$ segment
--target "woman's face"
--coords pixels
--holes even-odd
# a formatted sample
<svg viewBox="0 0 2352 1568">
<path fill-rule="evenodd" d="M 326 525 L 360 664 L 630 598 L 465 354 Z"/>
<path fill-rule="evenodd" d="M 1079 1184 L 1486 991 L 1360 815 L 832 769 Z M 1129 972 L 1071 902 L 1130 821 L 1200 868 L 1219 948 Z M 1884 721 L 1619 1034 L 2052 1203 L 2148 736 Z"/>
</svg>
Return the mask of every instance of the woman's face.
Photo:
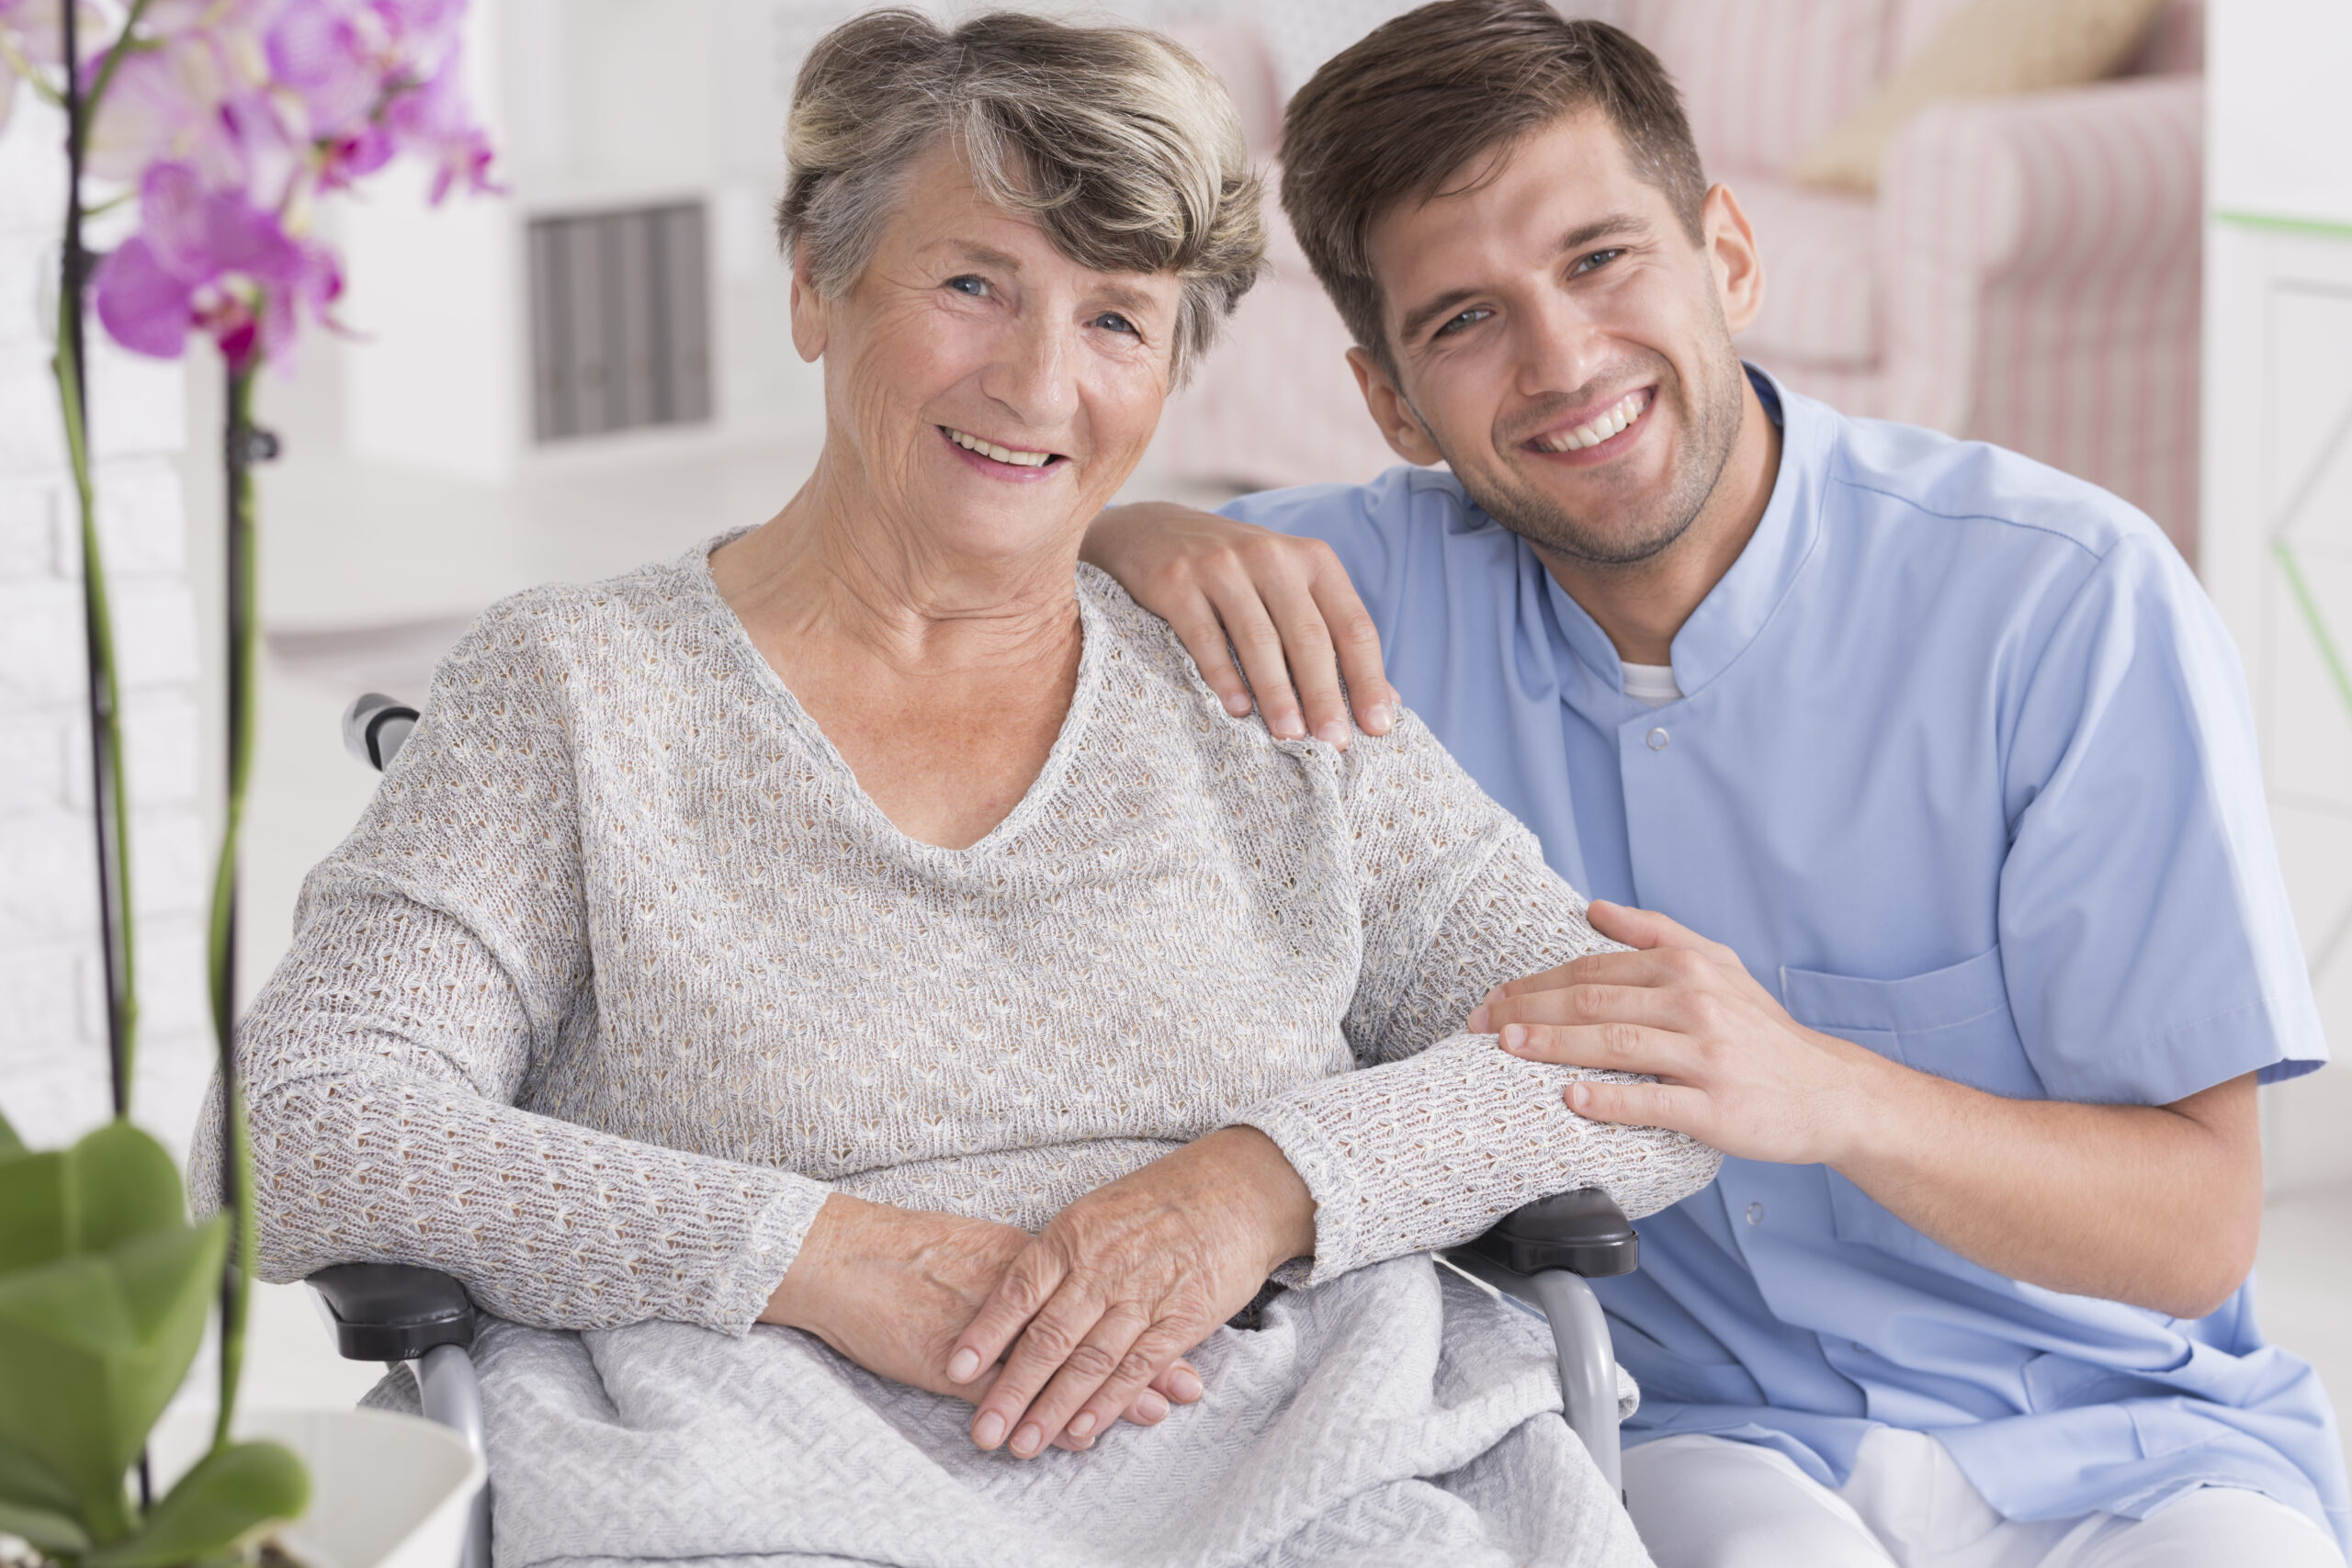
<svg viewBox="0 0 2352 1568">
<path fill-rule="evenodd" d="M 911 540 L 966 557 L 1000 558 L 1074 550 L 1088 524 L 1127 478 L 1150 440 L 1168 389 L 1182 284 L 1172 276 L 1093 272 L 1060 254 L 1035 222 L 985 203 L 975 191 L 961 159 L 944 144 L 917 164 L 864 275 L 837 299 L 824 299 L 797 273 L 792 292 L 796 342 L 805 357 L 824 359 L 829 457 L 842 461 L 846 479 Z"/>
</svg>

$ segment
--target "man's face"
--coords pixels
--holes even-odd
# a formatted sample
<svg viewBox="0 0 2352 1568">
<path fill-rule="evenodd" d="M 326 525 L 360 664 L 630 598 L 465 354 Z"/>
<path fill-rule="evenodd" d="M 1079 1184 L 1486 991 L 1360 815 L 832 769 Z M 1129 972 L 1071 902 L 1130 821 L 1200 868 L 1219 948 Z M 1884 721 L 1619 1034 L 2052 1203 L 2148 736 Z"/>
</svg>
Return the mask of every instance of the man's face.
<svg viewBox="0 0 2352 1568">
<path fill-rule="evenodd" d="M 1761 295 L 1751 237 L 1726 189 L 1709 195 L 1703 241 L 1694 245 L 1662 192 L 1635 175 L 1615 128 L 1597 110 L 1569 116 L 1509 149 L 1484 184 L 1385 214 L 1369 235 L 1396 375 L 1389 378 L 1362 348 L 1350 354 L 1374 414 L 1397 451 L 1414 461 L 1445 460 L 1483 509 L 1546 551 L 1600 566 L 1649 560 L 1683 536 L 1714 491 L 1737 438 L 1747 389 L 1730 333 L 1751 318 Z"/>
</svg>

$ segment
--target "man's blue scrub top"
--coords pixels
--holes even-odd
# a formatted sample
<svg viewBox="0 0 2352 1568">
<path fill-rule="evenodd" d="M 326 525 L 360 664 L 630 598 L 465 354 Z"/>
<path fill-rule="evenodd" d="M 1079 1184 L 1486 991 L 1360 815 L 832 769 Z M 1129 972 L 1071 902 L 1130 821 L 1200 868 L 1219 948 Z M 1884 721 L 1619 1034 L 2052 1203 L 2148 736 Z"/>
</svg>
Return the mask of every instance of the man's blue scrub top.
<svg viewBox="0 0 2352 1568">
<path fill-rule="evenodd" d="M 2327 1055 L 2276 859 L 2239 660 L 2210 602 L 2159 530 L 2116 497 L 2008 452 L 1910 427 L 1849 418 L 1750 373 L 1785 434 L 1777 484 L 1755 537 L 1672 642 L 1679 702 L 1653 710 L 1626 696 L 1613 645 L 1519 538 L 1478 510 L 1449 473 L 1401 468 L 1365 486 L 1309 486 L 1237 500 L 1227 514 L 1334 546 L 1378 626 L 1394 683 L 1483 786 L 1538 833 L 1551 865 L 1589 895 L 1657 909 L 1731 947 L 1798 1020 L 1925 1071 L 2008 1097 L 2161 1105 L 2251 1071 L 2270 1082 L 2316 1068 Z M 1829 1169 L 1726 1159 L 1713 1186 L 1644 1223 L 1641 1272 L 1600 1284 L 1622 1359 L 1644 1389 L 1628 1440 L 1701 1431 L 1776 1447 L 1816 1479 L 1841 1485 L 1874 1424 L 1935 1432 L 1992 1505 L 2014 1519 L 2145 1513 L 2200 1483 L 2257 1488 L 2346 1534 L 2346 1482 L 2331 1409 L 2310 1366 L 2261 1338 L 2247 1288 L 2202 1321 L 2018 1284 L 1938 1246 Z"/>
</svg>

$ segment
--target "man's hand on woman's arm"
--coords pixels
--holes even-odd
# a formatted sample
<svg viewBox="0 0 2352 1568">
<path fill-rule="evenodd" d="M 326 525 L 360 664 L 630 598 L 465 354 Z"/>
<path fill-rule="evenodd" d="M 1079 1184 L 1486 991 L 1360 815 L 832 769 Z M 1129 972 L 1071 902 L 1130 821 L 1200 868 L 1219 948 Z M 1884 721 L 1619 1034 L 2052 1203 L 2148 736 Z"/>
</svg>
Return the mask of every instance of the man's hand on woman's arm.
<svg viewBox="0 0 2352 1568">
<path fill-rule="evenodd" d="M 1570 1108 L 1591 1120 L 1672 1128 L 1742 1158 L 1832 1167 L 1907 1224 L 1973 1261 L 2022 1281 L 2196 1318 L 2221 1306 L 2250 1271 L 2260 1224 L 2261 1171 L 2254 1077 L 2249 1074 L 2162 1107 L 2009 1100 L 1916 1070 L 1797 1022 L 1723 944 L 1708 941 L 1655 912 L 1595 902 L 1589 912 L 1595 930 L 1642 951 L 1593 955 L 1497 988 L 1468 1021 L 1521 1058 L 1656 1076 L 1657 1083 L 1578 1082 L 1567 1091 Z"/>
<path fill-rule="evenodd" d="M 1284 739 L 1313 735 L 1344 750 L 1350 735 L 1348 705 L 1367 734 L 1384 735 L 1395 721 L 1397 699 L 1385 678 L 1377 632 L 1334 552 L 1321 541 L 1291 536 L 1172 503 L 1142 502 L 1107 509 L 1097 517 L 1084 541 L 1081 558 L 1109 573 L 1143 606 L 1170 623 L 1210 686 L 1237 716 L 1250 712 L 1252 689 L 1270 730 Z M 1242 665 L 1237 670 L 1227 646 L 1228 638 Z"/>
<path fill-rule="evenodd" d="M 1273 1142 L 1251 1127 L 1221 1129 L 1083 1197 L 1063 1211 L 1009 1268 L 940 1367 L 957 1384 L 974 1383 L 1002 1358 L 1002 1371 L 978 1398 L 972 1439 L 985 1450 L 1008 1441 L 1016 1456 L 1030 1458 L 1060 1435 L 1083 1448 L 1173 1363 L 1247 1304 L 1281 1264 L 1315 1251 L 1315 1203 L 1306 1185 Z"/>
<path fill-rule="evenodd" d="M 952 1214 L 899 1209 L 835 1193 L 829 1197 L 759 1321 L 808 1331 L 858 1365 L 894 1381 L 955 1397 L 978 1400 L 992 1386 L 989 1376 L 953 1382 L 944 1373 L 953 1344 L 1033 1238 L 1017 1228 Z M 1114 1415 L 1148 1426 L 1165 1418 L 1170 1402 L 1191 1403 L 1201 1395 L 1201 1382 L 1189 1365 L 1176 1360 L 1146 1385 L 1137 1385 Z"/>
</svg>

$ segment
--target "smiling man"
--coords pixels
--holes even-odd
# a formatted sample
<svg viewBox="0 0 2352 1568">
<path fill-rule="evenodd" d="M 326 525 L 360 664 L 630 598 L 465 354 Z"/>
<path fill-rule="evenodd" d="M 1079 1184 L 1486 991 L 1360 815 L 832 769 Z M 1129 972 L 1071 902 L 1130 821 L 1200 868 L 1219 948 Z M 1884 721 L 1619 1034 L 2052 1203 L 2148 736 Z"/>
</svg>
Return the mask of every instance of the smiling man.
<svg viewBox="0 0 2352 1568">
<path fill-rule="evenodd" d="M 1527 1057 L 1654 1074 L 1656 1084 L 1577 1085 L 1579 1113 L 1687 1131 L 1729 1154 L 1717 1184 L 1644 1224 L 1644 1269 L 1601 1291 L 1645 1404 L 1627 1431 L 1630 1506 L 1662 1565 L 2338 1564 L 2345 1476 L 2331 1411 L 2308 1365 L 2262 1342 L 2245 1286 L 2261 1218 L 2256 1084 L 2315 1068 L 2326 1055 L 2274 857 L 2237 658 L 2188 569 L 2149 521 L 2113 497 L 2010 453 L 1837 413 L 1741 364 L 1733 344 L 1765 287 L 1750 230 L 1729 189 L 1707 186 L 1674 90 L 1654 57 L 1625 35 L 1527 0 L 1446 0 L 1391 22 L 1322 68 L 1287 111 L 1283 207 L 1358 345 L 1349 355 L 1371 413 L 1408 467 L 1370 483 L 1246 497 L 1216 517 L 1154 505 L 1105 513 L 1088 551 L 1175 626 L 1236 712 L 1257 695 L 1276 731 L 1346 743 L 1340 672 L 1368 730 L 1394 721 L 1383 670 L 1485 787 L 1537 830 L 1554 867 L 1595 897 L 1594 925 L 1634 947 L 1506 987 L 1470 1022 Z"/>
</svg>

